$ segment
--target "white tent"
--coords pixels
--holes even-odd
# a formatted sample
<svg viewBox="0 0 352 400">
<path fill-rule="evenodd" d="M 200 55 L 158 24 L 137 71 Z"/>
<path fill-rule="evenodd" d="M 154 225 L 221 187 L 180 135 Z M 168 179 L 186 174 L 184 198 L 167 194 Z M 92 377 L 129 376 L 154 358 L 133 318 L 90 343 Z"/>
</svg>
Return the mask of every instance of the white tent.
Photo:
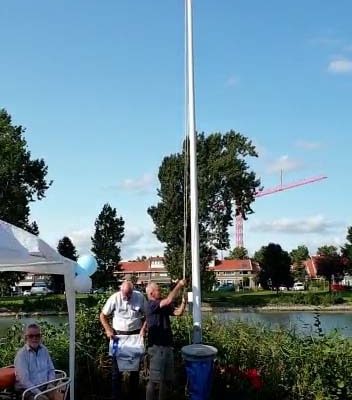
<svg viewBox="0 0 352 400">
<path fill-rule="evenodd" d="M 69 332 L 70 336 L 69 353 L 69 374 L 72 379 L 70 391 L 70 399 L 74 400 L 75 355 L 75 292 L 74 287 L 75 269 L 76 263 L 62 256 L 41 239 L 36 236 L 5 222 L 0 220 L 0 272 L 8 271 L 17 272 L 22 272 L 38 274 L 57 274 L 64 275 L 67 304 L 69 316 Z"/>
</svg>

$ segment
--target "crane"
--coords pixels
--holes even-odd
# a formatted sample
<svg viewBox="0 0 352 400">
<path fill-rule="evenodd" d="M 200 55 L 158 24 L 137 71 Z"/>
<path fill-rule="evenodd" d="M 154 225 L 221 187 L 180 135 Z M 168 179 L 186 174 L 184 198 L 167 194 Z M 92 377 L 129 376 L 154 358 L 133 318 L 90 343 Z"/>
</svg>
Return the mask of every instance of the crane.
<svg viewBox="0 0 352 400">
<path fill-rule="evenodd" d="M 305 185 L 309 184 L 326 179 L 328 177 L 323 175 L 301 180 L 300 181 L 292 182 L 288 184 L 283 185 L 282 180 L 282 170 L 281 172 L 281 180 L 280 185 L 271 188 L 260 190 L 255 193 L 254 197 L 257 198 L 283 191 L 291 189 L 296 187 Z M 236 208 L 235 219 L 236 246 L 237 247 L 243 247 L 243 217 L 240 208 Z"/>
</svg>

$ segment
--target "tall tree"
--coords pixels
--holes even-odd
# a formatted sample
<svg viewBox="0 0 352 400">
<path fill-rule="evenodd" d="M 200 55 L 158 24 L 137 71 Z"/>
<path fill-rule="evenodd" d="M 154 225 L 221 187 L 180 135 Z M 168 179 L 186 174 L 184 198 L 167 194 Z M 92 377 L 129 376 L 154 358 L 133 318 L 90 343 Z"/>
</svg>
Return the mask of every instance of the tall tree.
<svg viewBox="0 0 352 400">
<path fill-rule="evenodd" d="M 290 252 L 290 256 L 292 261 L 293 267 L 293 274 L 295 279 L 300 281 L 304 281 L 307 275 L 307 274 L 304 262 L 309 258 L 309 251 L 306 245 L 301 245 L 294 249 Z"/>
<path fill-rule="evenodd" d="M 331 284 L 333 280 L 338 281 L 342 280 L 342 276 L 344 269 L 344 265 L 343 258 L 338 254 L 329 254 L 325 255 L 321 255 L 315 259 L 315 262 L 318 276 L 323 276 L 329 283 L 329 290 L 331 290 Z"/>
<path fill-rule="evenodd" d="M 293 285 L 293 277 L 291 273 L 291 259 L 288 252 L 284 251 L 279 244 L 269 243 L 268 246 L 263 246 L 260 250 L 255 253 L 254 258 L 260 265 L 259 282 L 264 289 L 273 288 L 278 292 L 280 286 L 283 285 L 288 287 Z"/>
<path fill-rule="evenodd" d="M 121 260 L 121 243 L 124 236 L 124 227 L 125 223 L 122 217 L 118 217 L 116 209 L 111 207 L 109 204 L 105 204 L 102 209 L 95 222 L 95 232 L 93 237 L 91 238 L 93 246 L 91 250 L 96 256 L 98 267 L 97 271 L 93 274 L 92 278 L 94 286 L 100 288 L 105 288 L 116 283 L 116 280 L 113 275 L 115 268 L 118 268 L 118 265 Z"/>
<path fill-rule="evenodd" d="M 242 247 L 235 247 L 229 252 L 229 256 L 225 258 L 230 259 L 239 259 L 243 260 L 245 259 L 249 259 L 248 252 L 246 248 Z"/>
<path fill-rule="evenodd" d="M 345 272 L 352 274 L 352 227 L 351 225 L 348 229 L 346 239 L 346 243 L 341 248 L 341 254 L 342 254 L 345 265 Z"/>
<path fill-rule="evenodd" d="M 211 284 L 214 278 L 209 272 L 207 267 L 211 259 L 215 257 L 216 251 L 229 248 L 229 240 L 228 227 L 233 222 L 232 207 L 233 201 L 241 205 L 241 211 L 244 216 L 252 212 L 250 205 L 254 199 L 254 195 L 260 183 L 254 172 L 250 171 L 246 158 L 258 156 L 251 141 L 238 133 L 231 131 L 225 134 L 215 133 L 206 137 L 204 133 L 197 134 L 198 201 L 200 252 L 200 265 L 203 288 Z M 148 213 L 151 217 L 155 225 L 155 233 L 158 240 L 165 244 L 165 260 L 166 266 L 172 278 L 178 278 L 182 276 L 184 257 L 186 261 L 186 276 L 190 277 L 191 273 L 190 258 L 190 216 L 188 212 L 185 217 L 185 209 L 190 211 L 189 196 L 189 180 L 188 143 L 186 139 L 181 153 L 173 154 L 164 158 L 160 167 L 158 176 L 160 184 L 157 193 L 160 199 L 159 203 L 148 208 Z"/>
<path fill-rule="evenodd" d="M 317 254 L 320 256 L 337 256 L 338 254 L 338 249 L 336 246 L 332 245 L 326 245 L 319 247 L 317 250 Z"/>
<path fill-rule="evenodd" d="M 27 147 L 27 143 L 24 137 L 25 128 L 13 124 L 10 114 L 4 109 L 0 109 L 0 219 L 36 234 L 40 233 L 37 224 L 29 221 L 30 211 L 30 203 L 34 201 L 43 199 L 47 190 L 52 182 L 46 180 L 47 171 L 47 167 L 43 159 L 36 159 L 31 157 L 31 154 Z M 0 285 L 5 292 L 17 282 L 23 278 L 23 273 L 4 272 L 0 274 Z"/>
<path fill-rule="evenodd" d="M 77 261 L 78 255 L 77 256 L 77 251 L 70 238 L 66 236 L 63 237 L 63 238 L 59 240 L 57 247 L 58 252 L 63 256 L 74 261 Z M 63 293 L 65 289 L 64 276 L 62 275 L 52 275 L 51 278 L 51 284 L 53 291 L 59 293 Z"/>
<path fill-rule="evenodd" d="M 30 152 L 27 147 L 27 143 L 23 136 L 25 129 L 21 126 L 13 125 L 11 117 L 6 110 L 0 109 L 0 218 L 19 227 L 33 231 L 35 227 L 31 226 L 29 221 L 30 209 L 29 204 L 36 200 L 44 199 L 46 190 L 50 187 L 52 181 L 47 181 L 46 177 L 48 169 L 43 159 L 33 159 Z"/>
</svg>

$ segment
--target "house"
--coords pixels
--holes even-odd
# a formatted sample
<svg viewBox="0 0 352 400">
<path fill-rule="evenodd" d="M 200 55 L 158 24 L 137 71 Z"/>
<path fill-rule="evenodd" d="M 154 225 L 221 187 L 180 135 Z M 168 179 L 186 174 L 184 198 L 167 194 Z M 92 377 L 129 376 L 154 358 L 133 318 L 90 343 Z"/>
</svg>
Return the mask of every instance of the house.
<svg viewBox="0 0 352 400">
<path fill-rule="evenodd" d="M 119 263 L 120 270 L 113 272 L 118 279 L 130 279 L 134 276 L 137 281 L 137 284 L 145 284 L 151 281 L 154 281 L 163 284 L 170 283 L 170 277 L 165 267 L 164 261 L 163 257 L 152 257 L 148 259 L 140 261 L 127 261 Z M 218 284 L 229 284 L 242 285 L 248 287 L 255 287 L 255 281 L 254 279 L 258 271 L 258 266 L 249 259 L 247 260 L 218 260 L 211 262 L 208 269 L 214 271 L 216 278 Z"/>
<path fill-rule="evenodd" d="M 151 281 L 163 284 L 166 283 L 170 283 L 170 277 L 165 267 L 164 261 L 163 257 L 156 256 L 158 257 L 151 257 L 147 259 L 140 261 L 128 261 L 120 262 L 119 265 L 120 270 L 113 273 L 119 279 L 130 279 L 134 277 L 137 279 L 137 284 L 145 284 Z"/>
<path fill-rule="evenodd" d="M 310 258 L 303 262 L 307 273 L 310 279 L 314 279 L 317 278 L 317 271 L 316 260 L 321 256 L 311 256 Z"/>
<path fill-rule="evenodd" d="M 209 270 L 213 270 L 215 273 L 217 283 L 222 284 L 232 284 L 236 286 L 240 285 L 246 287 L 253 288 L 256 286 L 255 282 L 255 278 L 259 270 L 259 268 L 256 263 L 249 259 L 239 260 L 241 259 L 227 259 L 223 260 L 217 260 L 209 265 Z"/>
</svg>

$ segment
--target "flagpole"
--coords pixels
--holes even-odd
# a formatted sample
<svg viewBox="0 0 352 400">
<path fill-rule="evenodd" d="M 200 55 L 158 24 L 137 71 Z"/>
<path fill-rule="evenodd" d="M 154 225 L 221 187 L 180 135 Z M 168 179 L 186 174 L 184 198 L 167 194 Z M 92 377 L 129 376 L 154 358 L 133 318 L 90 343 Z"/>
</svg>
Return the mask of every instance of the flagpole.
<svg viewBox="0 0 352 400">
<path fill-rule="evenodd" d="M 193 313 L 193 343 L 202 343 L 202 327 L 201 304 L 200 262 L 199 249 L 199 234 L 198 211 L 198 196 L 197 173 L 197 139 L 195 119 L 194 67 L 193 56 L 193 38 L 192 15 L 192 0 L 186 0 L 186 24 L 187 46 L 187 100 L 188 128 L 190 164 L 190 208 L 191 214 L 190 218 L 191 232 L 191 248 L 192 270 L 192 281 L 193 303 L 192 311 Z"/>
</svg>

